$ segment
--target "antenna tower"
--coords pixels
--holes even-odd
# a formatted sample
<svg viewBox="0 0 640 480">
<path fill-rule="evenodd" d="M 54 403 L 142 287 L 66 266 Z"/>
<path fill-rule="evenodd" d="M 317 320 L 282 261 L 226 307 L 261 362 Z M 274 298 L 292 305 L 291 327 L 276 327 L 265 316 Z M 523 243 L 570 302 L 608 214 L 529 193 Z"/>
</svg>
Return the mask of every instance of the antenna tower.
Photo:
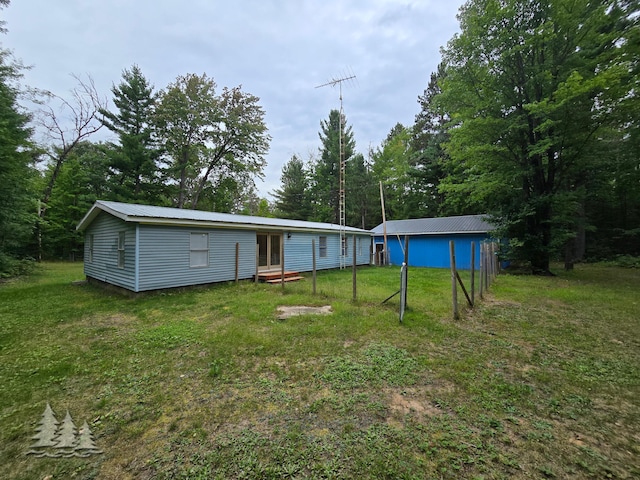
<svg viewBox="0 0 640 480">
<path fill-rule="evenodd" d="M 324 84 L 316 86 L 315 88 L 338 85 L 340 94 L 339 131 L 339 160 L 340 164 L 339 175 L 339 198 L 340 246 L 340 268 L 344 269 L 348 252 L 346 240 L 346 220 L 345 203 L 346 199 L 345 190 L 346 165 L 344 136 L 345 118 L 343 107 L 342 83 L 354 80 L 357 77 L 353 74 L 349 74 L 338 78 L 334 78 Z"/>
</svg>

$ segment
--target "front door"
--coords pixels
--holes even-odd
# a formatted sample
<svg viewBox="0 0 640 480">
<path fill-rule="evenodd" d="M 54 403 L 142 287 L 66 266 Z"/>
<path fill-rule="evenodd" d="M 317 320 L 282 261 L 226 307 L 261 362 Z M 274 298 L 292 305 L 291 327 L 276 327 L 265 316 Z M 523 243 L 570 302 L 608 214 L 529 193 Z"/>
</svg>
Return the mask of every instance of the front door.
<svg viewBox="0 0 640 480">
<path fill-rule="evenodd" d="M 280 233 L 257 233 L 258 257 L 258 266 L 260 271 L 274 270 L 281 268 L 281 247 L 282 237 Z"/>
</svg>

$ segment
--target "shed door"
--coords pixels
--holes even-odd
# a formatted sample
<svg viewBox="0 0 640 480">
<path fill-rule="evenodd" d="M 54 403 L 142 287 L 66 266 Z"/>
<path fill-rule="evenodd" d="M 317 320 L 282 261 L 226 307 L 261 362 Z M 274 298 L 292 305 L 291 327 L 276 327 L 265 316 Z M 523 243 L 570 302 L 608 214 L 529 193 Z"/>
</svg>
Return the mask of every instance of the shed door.
<svg viewBox="0 0 640 480">
<path fill-rule="evenodd" d="M 258 257 L 258 266 L 261 271 L 276 269 L 281 268 L 281 251 L 280 253 L 282 238 L 280 233 L 257 233 Z"/>
</svg>

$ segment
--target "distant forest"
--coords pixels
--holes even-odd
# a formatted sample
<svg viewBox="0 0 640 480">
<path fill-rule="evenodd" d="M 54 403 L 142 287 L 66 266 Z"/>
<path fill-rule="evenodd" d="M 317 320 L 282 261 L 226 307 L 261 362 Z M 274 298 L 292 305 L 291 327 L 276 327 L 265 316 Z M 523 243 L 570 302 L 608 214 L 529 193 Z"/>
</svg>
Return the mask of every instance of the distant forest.
<svg viewBox="0 0 640 480">
<path fill-rule="evenodd" d="M 254 179 L 262 177 L 270 141 L 263 109 L 257 97 L 237 87 L 220 89 L 208 75 L 187 74 L 156 91 L 137 65 L 130 66 L 111 90 L 112 110 L 89 78 L 77 78 L 77 87 L 68 98 L 39 93 L 40 108 L 29 112 L 19 100 L 34 93 L 21 83 L 21 67 L 7 50 L 0 50 L 0 278 L 22 273 L 36 259 L 81 259 L 83 238 L 74 228 L 96 199 L 339 223 L 340 172 L 343 151 L 347 225 L 370 229 L 381 222 L 380 189 L 384 192 L 387 218 L 398 219 L 485 213 L 498 228 L 497 235 L 505 239 L 502 255 L 538 274 L 550 274 L 550 262 L 561 261 L 570 269 L 576 262 L 640 256 L 640 13 L 637 0 L 523 2 L 518 0 L 470 0 L 459 10 L 460 31 L 442 49 L 441 62 L 418 97 L 414 125 L 395 125 L 380 146 L 358 153 L 351 125 L 336 109 L 320 122 L 318 152 L 306 159 L 294 154 L 285 164 L 273 203 L 257 195 Z M 93 134 L 103 128 L 113 132 L 115 142 L 92 142 Z M 45 143 L 35 141 L 34 129 L 47 134 Z"/>
</svg>

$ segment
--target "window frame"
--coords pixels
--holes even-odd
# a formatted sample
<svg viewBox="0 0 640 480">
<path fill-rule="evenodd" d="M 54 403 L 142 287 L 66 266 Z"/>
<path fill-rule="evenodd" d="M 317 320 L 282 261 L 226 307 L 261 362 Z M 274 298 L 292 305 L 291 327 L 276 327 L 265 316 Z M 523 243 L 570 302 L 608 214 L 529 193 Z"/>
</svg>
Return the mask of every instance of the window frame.
<svg viewBox="0 0 640 480">
<path fill-rule="evenodd" d="M 327 245 L 327 236 L 319 236 L 318 250 L 319 258 L 326 258 L 328 250 Z"/>
<path fill-rule="evenodd" d="M 117 252 L 118 250 L 117 264 L 119 269 L 124 269 L 126 264 L 125 262 L 126 254 L 126 231 L 118 231 L 118 239 Z"/>
<path fill-rule="evenodd" d="M 210 239 L 209 232 L 190 232 L 189 267 L 192 268 L 205 268 L 209 267 L 210 263 Z M 206 248 L 199 245 L 194 246 L 193 239 L 198 237 L 201 238 L 206 237 L 206 242 L 205 240 Z M 198 260 L 199 256 L 204 252 L 206 252 L 206 263 L 194 263 L 194 260 Z"/>
<path fill-rule="evenodd" d="M 94 248 L 94 234 L 88 234 L 88 261 L 89 263 L 93 263 Z"/>
</svg>

